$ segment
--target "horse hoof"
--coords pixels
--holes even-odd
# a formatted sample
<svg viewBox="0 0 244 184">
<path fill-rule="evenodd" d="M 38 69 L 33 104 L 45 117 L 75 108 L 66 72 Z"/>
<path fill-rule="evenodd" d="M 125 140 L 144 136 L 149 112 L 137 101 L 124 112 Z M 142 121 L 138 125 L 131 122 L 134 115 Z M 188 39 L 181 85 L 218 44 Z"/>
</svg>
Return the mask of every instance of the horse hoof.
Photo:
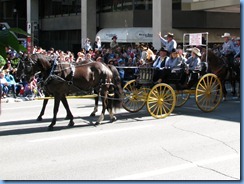
<svg viewBox="0 0 244 184">
<path fill-rule="evenodd" d="M 48 131 L 53 131 L 53 126 L 48 126 Z"/>
<path fill-rule="evenodd" d="M 69 127 L 73 127 L 74 126 L 74 122 L 73 121 L 69 123 L 68 126 Z"/>
<path fill-rule="evenodd" d="M 64 120 L 68 120 L 71 119 L 71 117 L 67 116 L 66 116 Z"/>
<path fill-rule="evenodd" d="M 112 123 L 116 121 L 117 119 L 114 115 L 113 117 L 110 121 L 110 123 Z"/>
<path fill-rule="evenodd" d="M 96 122 L 95 125 L 101 125 L 101 122 Z"/>
<path fill-rule="evenodd" d="M 94 117 L 95 115 L 95 113 L 91 113 L 90 116 L 90 117 Z"/>
<path fill-rule="evenodd" d="M 37 121 L 42 121 L 42 117 L 39 116 L 36 120 Z"/>
</svg>

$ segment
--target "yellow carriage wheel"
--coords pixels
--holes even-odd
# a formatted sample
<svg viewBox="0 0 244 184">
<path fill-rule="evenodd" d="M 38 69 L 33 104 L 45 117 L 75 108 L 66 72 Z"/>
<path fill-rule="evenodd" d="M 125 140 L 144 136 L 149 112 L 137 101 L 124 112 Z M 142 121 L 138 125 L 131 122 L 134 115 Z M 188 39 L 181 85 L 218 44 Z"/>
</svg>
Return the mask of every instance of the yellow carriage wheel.
<svg viewBox="0 0 244 184">
<path fill-rule="evenodd" d="M 207 74 L 203 76 L 199 81 L 196 88 L 196 94 L 195 96 L 197 105 L 199 108 L 200 109 L 205 112 L 210 112 L 216 109 L 219 105 L 222 100 L 223 95 L 221 82 L 220 81 L 216 75 L 212 74 Z"/>
<path fill-rule="evenodd" d="M 174 110 L 176 102 L 176 98 L 175 93 L 172 87 L 167 84 L 161 83 L 163 84 L 158 84 L 154 86 L 151 90 L 148 95 L 147 102 L 147 108 L 150 115 L 157 119 L 162 118 L 164 118 L 170 115 L 173 110 Z"/>
<path fill-rule="evenodd" d="M 189 99 L 190 95 L 189 93 L 185 93 L 182 91 L 177 91 L 176 94 L 176 105 L 174 106 L 179 107 L 180 107 L 184 105 L 187 101 Z"/>
<path fill-rule="evenodd" d="M 144 106 L 146 102 L 148 92 L 147 88 L 138 88 L 136 85 L 136 80 L 132 80 L 128 82 L 127 82 L 123 88 L 124 96 L 123 102 L 122 105 L 124 109 L 128 111 L 133 113 L 136 112 L 140 111 Z"/>
</svg>

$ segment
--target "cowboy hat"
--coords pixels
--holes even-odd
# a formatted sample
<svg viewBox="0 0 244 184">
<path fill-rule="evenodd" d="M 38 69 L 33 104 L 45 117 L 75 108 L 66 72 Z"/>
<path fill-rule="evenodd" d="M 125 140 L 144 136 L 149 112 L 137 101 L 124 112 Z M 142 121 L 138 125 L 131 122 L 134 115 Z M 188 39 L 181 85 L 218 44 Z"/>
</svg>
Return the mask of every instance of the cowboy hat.
<svg viewBox="0 0 244 184">
<path fill-rule="evenodd" d="M 196 54 L 197 56 L 201 57 L 201 53 L 199 49 L 195 47 L 192 49 L 192 52 Z"/>
<path fill-rule="evenodd" d="M 235 40 L 236 41 L 240 41 L 240 37 L 236 37 Z"/>
<path fill-rule="evenodd" d="M 115 34 L 112 38 L 112 40 L 115 39 L 117 39 L 117 36 Z"/>
<path fill-rule="evenodd" d="M 167 55 L 169 53 L 167 49 L 164 47 L 162 47 L 159 51 L 159 52 L 162 51 L 167 52 Z"/>
<path fill-rule="evenodd" d="M 224 35 L 222 35 L 222 38 L 229 37 L 231 37 L 230 33 L 224 33 Z"/>
<path fill-rule="evenodd" d="M 173 39 L 174 35 L 174 34 L 170 32 L 168 32 L 167 35 L 163 36 L 166 37 L 172 37 Z"/>
</svg>

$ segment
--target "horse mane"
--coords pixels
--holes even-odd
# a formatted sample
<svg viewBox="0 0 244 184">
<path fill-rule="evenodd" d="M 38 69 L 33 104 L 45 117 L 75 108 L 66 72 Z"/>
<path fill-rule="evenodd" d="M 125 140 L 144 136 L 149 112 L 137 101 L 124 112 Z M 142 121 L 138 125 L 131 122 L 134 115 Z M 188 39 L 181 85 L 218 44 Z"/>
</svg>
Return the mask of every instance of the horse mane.
<svg viewBox="0 0 244 184">
<path fill-rule="evenodd" d="M 213 51 L 209 49 L 208 52 L 208 56 L 207 61 L 210 66 L 217 67 L 223 64 L 223 60 L 216 55 Z"/>
<path fill-rule="evenodd" d="M 51 57 L 45 55 L 40 53 L 36 53 L 32 55 L 31 56 L 32 61 L 37 63 L 42 66 L 44 70 L 48 70 L 51 66 L 52 62 L 50 61 L 52 61 Z"/>
</svg>

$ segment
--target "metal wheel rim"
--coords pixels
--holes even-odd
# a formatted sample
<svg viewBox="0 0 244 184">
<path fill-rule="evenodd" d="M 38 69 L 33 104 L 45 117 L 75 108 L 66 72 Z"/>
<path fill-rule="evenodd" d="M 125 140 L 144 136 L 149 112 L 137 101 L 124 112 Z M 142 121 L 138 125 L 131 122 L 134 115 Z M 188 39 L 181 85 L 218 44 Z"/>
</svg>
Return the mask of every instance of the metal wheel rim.
<svg viewBox="0 0 244 184">
<path fill-rule="evenodd" d="M 173 110 L 174 110 L 176 102 L 176 98 L 175 93 L 172 87 L 166 84 L 158 84 L 152 88 L 148 95 L 147 102 L 147 108 L 150 115 L 157 119 L 164 118 L 170 115 Z"/>
<path fill-rule="evenodd" d="M 220 81 L 216 75 L 212 74 L 207 74 L 203 76 L 198 83 L 196 90 L 196 95 L 195 95 L 197 106 L 204 112 L 210 112 L 216 109 L 219 105 L 222 100 L 223 95 L 221 82 Z"/>
<path fill-rule="evenodd" d="M 145 95 L 145 90 L 144 92 L 142 88 L 138 89 L 136 87 L 136 80 L 132 80 L 128 82 L 127 82 L 125 86 L 123 87 L 124 95 L 123 103 L 122 104 L 123 108 L 129 112 L 133 112 L 132 113 L 140 111 L 144 106 L 146 102 L 145 101 L 146 97 L 144 97 Z"/>
</svg>

